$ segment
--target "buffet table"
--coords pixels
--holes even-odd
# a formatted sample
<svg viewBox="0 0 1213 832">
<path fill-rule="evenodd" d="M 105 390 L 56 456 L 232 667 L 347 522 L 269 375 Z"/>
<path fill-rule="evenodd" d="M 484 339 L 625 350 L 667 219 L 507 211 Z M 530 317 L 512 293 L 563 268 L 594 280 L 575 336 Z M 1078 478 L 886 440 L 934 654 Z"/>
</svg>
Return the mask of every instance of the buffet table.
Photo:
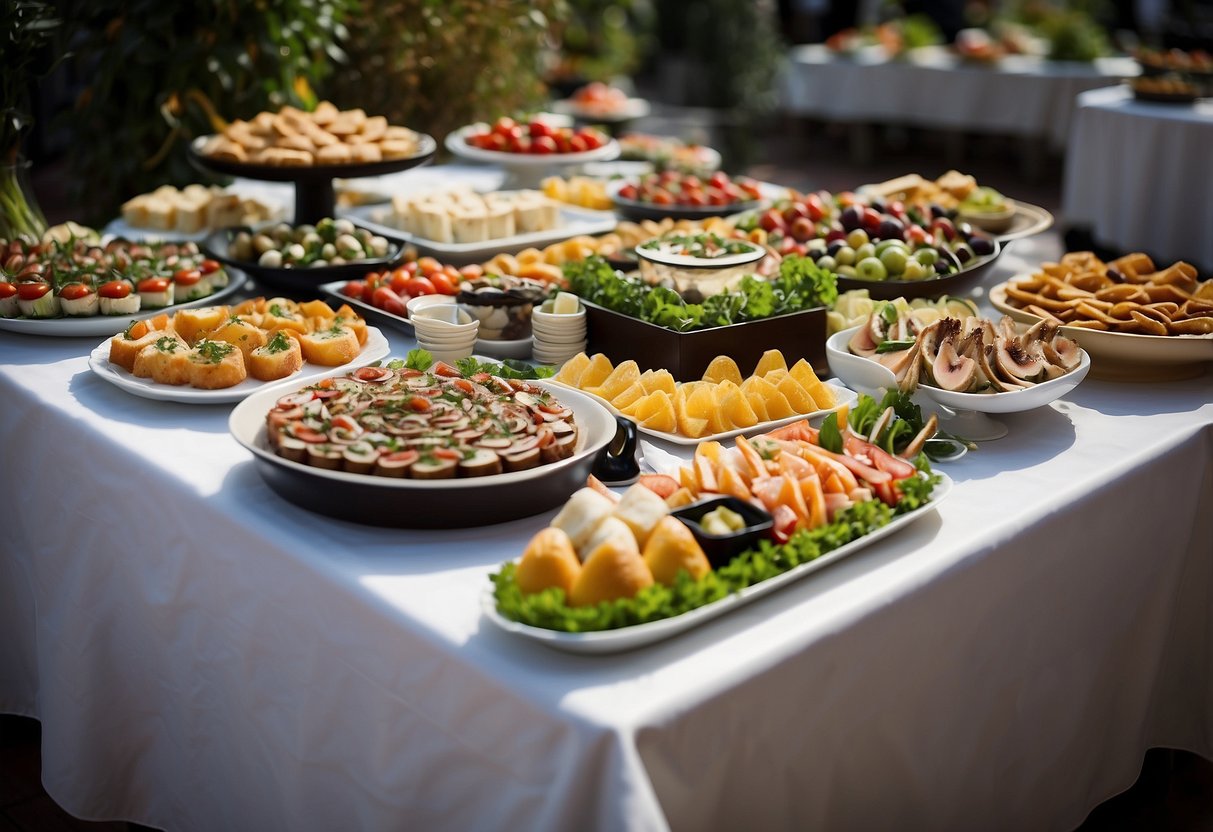
<svg viewBox="0 0 1213 832">
<path fill-rule="evenodd" d="M 1146 748 L 1164 746 L 1213 755 L 1213 375 L 1165 385 L 1118 385 L 1089 379 L 1067 398 L 1037 412 L 1005 417 L 1012 434 L 946 467 L 957 486 L 938 511 L 841 563 L 679 638 L 632 653 L 594 658 L 559 654 L 499 632 L 479 612 L 489 574 L 550 518 L 542 515 L 492 527 L 433 532 L 390 531 L 327 520 L 279 500 L 226 430 L 229 407 L 174 404 L 137 399 L 93 376 L 84 358 L 95 341 L 2 335 L 3 449 L 0 483 L 7 500 L 0 542 L 0 710 L 43 720 L 43 784 L 59 804 L 84 818 L 121 818 L 168 829 L 665 829 L 795 828 L 1072 829 L 1093 806 L 1134 782 Z M 389 332 L 398 355 L 412 344 Z"/>
<path fill-rule="evenodd" d="M 1207 199 L 1209 182 L 1213 180 L 1213 99 L 1204 99 L 1188 106 L 1137 101 L 1126 85 L 1081 94 L 1067 153 L 1062 212 L 1068 225 L 1089 229 L 1099 243 L 1123 251 L 1145 251 L 1167 262 L 1188 260 L 1207 272 L 1213 268 L 1213 208 Z M 1130 159 L 1142 160 L 1136 164 L 1125 164 Z"/>
<path fill-rule="evenodd" d="M 881 122 L 928 128 L 1002 134 L 1044 140 L 1054 149 L 1064 148 L 1077 95 L 1083 91 L 1116 83 L 1122 78 L 1138 75 L 1139 70 L 1132 58 L 1102 58 L 1090 64 L 1049 61 L 1029 56 L 1009 56 L 992 65 L 964 61 L 943 47 L 918 48 L 903 59 L 889 60 L 881 49 L 864 50 L 854 56 L 839 55 L 818 44 L 793 48 L 790 63 L 782 79 L 781 97 L 786 110 L 792 114 L 846 122 Z"/>
</svg>

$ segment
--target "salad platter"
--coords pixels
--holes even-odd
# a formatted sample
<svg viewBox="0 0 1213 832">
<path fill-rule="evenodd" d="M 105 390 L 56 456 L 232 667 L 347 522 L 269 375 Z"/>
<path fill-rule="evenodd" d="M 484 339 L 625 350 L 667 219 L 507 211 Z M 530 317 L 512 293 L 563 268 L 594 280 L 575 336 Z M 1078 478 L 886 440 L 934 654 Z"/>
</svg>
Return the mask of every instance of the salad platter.
<svg viewBox="0 0 1213 832">
<path fill-rule="evenodd" d="M 669 618 L 611 630 L 592 632 L 567 632 L 528 625 L 505 617 L 498 610 L 493 586 L 487 587 L 481 595 L 481 610 L 485 618 L 503 632 L 564 652 L 591 655 L 624 652 L 653 644 L 694 629 L 715 618 L 754 601 L 858 552 L 876 542 L 893 534 L 923 516 L 934 512 L 953 489 L 953 481 L 946 474 L 936 473 L 940 479 L 931 494 L 930 502 L 857 539 L 843 545 L 814 560 L 799 565 L 786 572 L 743 589 L 711 603 Z"/>
<path fill-rule="evenodd" d="M 193 404 L 225 404 L 239 401 L 269 386 L 281 383 L 307 383 L 330 374 L 337 368 L 304 362 L 301 369 L 284 380 L 262 381 L 249 377 L 234 386 L 220 389 L 202 389 L 183 385 L 179 386 L 159 383 L 151 379 L 137 376 L 110 361 L 110 339 L 106 339 L 91 351 L 89 358 L 89 367 L 95 375 L 129 393 L 146 399 Z M 348 367 L 374 362 L 387 356 L 392 348 L 380 329 L 367 327 L 367 340 L 359 354 Z"/>
</svg>

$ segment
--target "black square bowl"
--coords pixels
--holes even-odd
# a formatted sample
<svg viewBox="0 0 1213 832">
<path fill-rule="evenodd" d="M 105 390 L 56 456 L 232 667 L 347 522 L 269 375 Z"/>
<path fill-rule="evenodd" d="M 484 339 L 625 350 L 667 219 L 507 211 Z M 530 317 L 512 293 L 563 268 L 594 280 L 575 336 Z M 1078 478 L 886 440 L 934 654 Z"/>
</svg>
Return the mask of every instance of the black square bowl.
<svg viewBox="0 0 1213 832">
<path fill-rule="evenodd" d="M 718 568 L 726 564 L 741 552 L 756 545 L 760 540 L 770 538 L 774 518 L 769 513 L 734 496 L 718 496 L 682 507 L 670 512 L 690 529 L 714 568 Z M 700 523 L 704 516 L 722 505 L 742 516 L 746 524 L 741 530 L 725 535 L 713 534 L 704 530 Z"/>
</svg>

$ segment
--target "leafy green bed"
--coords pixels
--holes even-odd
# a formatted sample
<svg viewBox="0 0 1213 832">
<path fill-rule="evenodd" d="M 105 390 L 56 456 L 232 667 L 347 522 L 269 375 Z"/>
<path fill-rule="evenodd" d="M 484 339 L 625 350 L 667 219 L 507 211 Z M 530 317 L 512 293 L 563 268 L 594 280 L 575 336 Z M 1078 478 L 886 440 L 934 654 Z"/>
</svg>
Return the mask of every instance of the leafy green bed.
<svg viewBox="0 0 1213 832">
<path fill-rule="evenodd" d="M 680 332 L 723 326 L 782 315 L 832 304 L 838 295 L 835 275 L 819 267 L 808 257 L 790 256 L 782 260 L 778 276 L 768 280 L 746 275 L 735 291 L 728 291 L 707 297 L 702 303 L 689 303 L 671 288 L 650 285 L 636 277 L 629 277 L 617 272 L 600 256 L 567 263 L 563 269 L 571 291 L 586 300 L 611 310 Z"/>
<path fill-rule="evenodd" d="M 745 551 L 723 566 L 695 582 L 684 571 L 671 588 L 657 583 L 640 591 L 637 596 L 584 607 L 568 606 L 562 589 L 553 588 L 525 596 L 515 582 L 516 563 L 505 563 L 500 572 L 491 575 L 498 612 L 506 618 L 540 628 L 568 632 L 586 632 L 616 629 L 668 618 L 708 604 L 818 558 L 881 527 L 929 502 L 932 490 L 941 479 L 930 472 L 929 463 L 921 456 L 917 462 L 921 475 L 899 484 L 904 496 L 895 508 L 874 499 L 839 512 L 833 522 L 815 529 L 798 531 L 785 545 L 764 541 L 756 548 Z"/>
</svg>

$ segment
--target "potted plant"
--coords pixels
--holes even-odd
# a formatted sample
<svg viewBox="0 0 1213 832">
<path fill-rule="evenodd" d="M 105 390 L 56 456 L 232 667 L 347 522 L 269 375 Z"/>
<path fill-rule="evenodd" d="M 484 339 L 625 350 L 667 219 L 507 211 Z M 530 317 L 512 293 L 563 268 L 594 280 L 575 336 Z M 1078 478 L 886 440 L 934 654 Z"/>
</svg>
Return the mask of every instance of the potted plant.
<svg viewBox="0 0 1213 832">
<path fill-rule="evenodd" d="M 7 2 L 4 14 L 0 15 L 0 40 L 3 44 L 3 69 L 0 73 L 0 230 L 0 238 L 11 239 L 18 236 L 41 237 L 47 224 L 29 185 L 29 164 L 21 152 L 22 137 L 32 124 L 31 90 L 33 81 L 50 70 L 57 60 L 54 46 L 60 23 L 50 5 L 32 0 Z"/>
</svg>

